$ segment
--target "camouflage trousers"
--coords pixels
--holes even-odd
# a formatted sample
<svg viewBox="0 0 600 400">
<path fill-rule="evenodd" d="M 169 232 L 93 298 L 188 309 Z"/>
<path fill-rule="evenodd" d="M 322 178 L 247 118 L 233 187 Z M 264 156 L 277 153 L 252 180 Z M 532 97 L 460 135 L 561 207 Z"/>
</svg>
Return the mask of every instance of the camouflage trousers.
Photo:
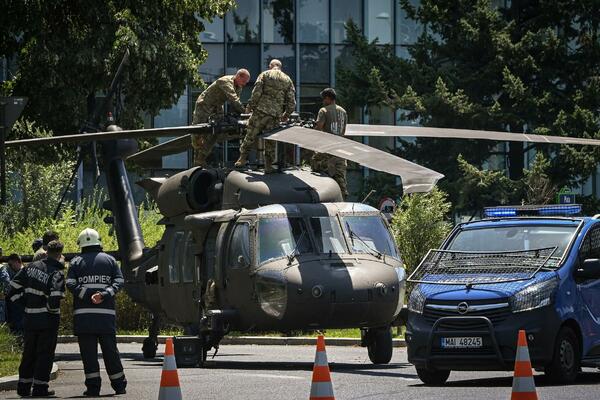
<svg viewBox="0 0 600 400">
<path fill-rule="evenodd" d="M 344 200 L 348 195 L 346 177 L 347 162 L 344 159 L 327 154 L 321 153 L 315 153 L 312 158 L 311 165 L 313 171 L 327 174 L 337 182 L 341 191 Z"/>
<path fill-rule="evenodd" d="M 206 167 L 207 164 L 206 160 L 210 155 L 214 146 L 217 142 L 227 140 L 227 135 L 193 134 L 191 136 L 192 146 L 194 150 L 194 166 L 199 166 Z M 200 104 L 196 104 L 193 117 L 193 124 L 205 123 L 208 122 L 210 117 L 216 115 L 215 111 L 219 111 L 204 107 Z"/>
<path fill-rule="evenodd" d="M 279 118 L 256 111 L 252 113 L 248 123 L 245 136 L 240 147 L 240 156 L 247 156 L 258 135 L 264 131 L 273 129 L 279 126 Z M 273 164 L 275 157 L 275 143 L 271 141 L 265 140 L 265 161 L 266 165 Z"/>
</svg>

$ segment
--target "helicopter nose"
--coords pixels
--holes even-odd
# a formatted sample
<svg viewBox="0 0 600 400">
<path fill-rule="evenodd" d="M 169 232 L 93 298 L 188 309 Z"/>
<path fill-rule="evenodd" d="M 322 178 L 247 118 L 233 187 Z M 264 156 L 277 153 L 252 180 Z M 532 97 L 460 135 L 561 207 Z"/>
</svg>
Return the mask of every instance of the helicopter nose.
<svg viewBox="0 0 600 400">
<path fill-rule="evenodd" d="M 285 273 L 288 288 L 287 292 L 288 316 L 307 318 L 307 324 L 316 327 L 355 326 L 371 326 L 388 323 L 392 320 L 398 302 L 400 289 L 397 275 L 394 268 L 379 261 L 338 260 L 334 262 L 320 262 L 302 263 L 296 267 L 287 269 Z"/>
</svg>

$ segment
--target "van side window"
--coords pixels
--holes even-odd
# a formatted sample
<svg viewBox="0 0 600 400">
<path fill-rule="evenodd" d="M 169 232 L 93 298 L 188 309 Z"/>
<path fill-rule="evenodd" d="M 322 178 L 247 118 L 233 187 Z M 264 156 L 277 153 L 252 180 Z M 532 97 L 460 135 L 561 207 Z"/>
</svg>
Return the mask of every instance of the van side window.
<svg viewBox="0 0 600 400">
<path fill-rule="evenodd" d="M 195 250 L 193 236 L 192 232 L 188 232 L 186 236 L 184 254 L 182 258 L 183 269 L 182 273 L 183 277 L 183 282 L 189 283 L 194 281 L 195 259 Z"/>
<path fill-rule="evenodd" d="M 231 268 L 244 268 L 249 266 L 251 262 L 250 254 L 249 225 L 248 223 L 238 223 L 235 227 L 230 241 L 228 255 L 228 266 Z"/>
<path fill-rule="evenodd" d="M 600 227 L 593 227 L 588 233 L 585 238 L 581 247 L 580 254 L 580 258 L 582 261 L 586 259 L 595 258 L 600 258 Z"/>
<path fill-rule="evenodd" d="M 180 282 L 180 255 L 183 249 L 184 232 L 180 231 L 174 234 L 171 242 L 169 253 L 169 279 L 170 283 L 176 283 Z"/>
</svg>

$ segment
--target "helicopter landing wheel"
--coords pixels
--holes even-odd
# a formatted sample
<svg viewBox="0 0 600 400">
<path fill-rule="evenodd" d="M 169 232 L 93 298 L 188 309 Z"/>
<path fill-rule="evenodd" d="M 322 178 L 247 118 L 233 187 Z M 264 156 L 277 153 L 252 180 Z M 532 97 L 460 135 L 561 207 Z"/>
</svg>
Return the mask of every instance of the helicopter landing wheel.
<svg viewBox="0 0 600 400">
<path fill-rule="evenodd" d="M 369 358 L 373 364 L 388 364 L 392 358 L 393 346 L 391 329 L 389 327 L 382 329 L 371 329 L 367 330 L 368 342 L 367 346 Z"/>
<path fill-rule="evenodd" d="M 143 356 L 144 358 L 148 359 L 152 359 L 156 357 L 156 356 L 158 345 L 156 338 L 149 337 L 144 339 L 142 348 Z"/>
</svg>

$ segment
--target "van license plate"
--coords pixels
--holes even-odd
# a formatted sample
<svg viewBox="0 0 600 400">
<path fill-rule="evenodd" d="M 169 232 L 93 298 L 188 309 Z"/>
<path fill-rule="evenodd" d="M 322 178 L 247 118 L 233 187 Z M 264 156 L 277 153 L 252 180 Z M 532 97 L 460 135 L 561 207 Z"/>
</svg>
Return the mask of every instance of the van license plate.
<svg viewBox="0 0 600 400">
<path fill-rule="evenodd" d="M 479 348 L 483 347 L 483 342 L 482 337 L 442 337 L 441 340 L 441 348 Z"/>
</svg>

